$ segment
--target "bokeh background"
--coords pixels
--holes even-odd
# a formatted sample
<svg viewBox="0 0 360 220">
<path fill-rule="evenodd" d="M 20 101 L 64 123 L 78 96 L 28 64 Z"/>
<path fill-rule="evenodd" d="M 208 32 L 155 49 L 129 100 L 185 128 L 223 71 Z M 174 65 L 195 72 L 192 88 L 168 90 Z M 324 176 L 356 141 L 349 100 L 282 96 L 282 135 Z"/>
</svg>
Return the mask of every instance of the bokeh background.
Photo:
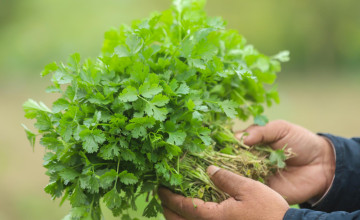
<svg viewBox="0 0 360 220">
<path fill-rule="evenodd" d="M 121 23 L 130 24 L 131 20 L 147 17 L 151 12 L 165 10 L 171 5 L 171 0 L 54 0 L 50 1 L 44 0 L 21 1 L 17 0 L 0 0 L 0 220 L 37 220 L 62 219 L 70 209 L 68 203 L 59 208 L 59 201 L 51 201 L 50 196 L 43 192 L 43 187 L 49 182 L 42 164 L 43 147 L 37 145 L 34 152 L 27 141 L 21 123 L 31 126 L 31 122 L 23 118 L 22 103 L 29 98 L 43 101 L 50 106 L 55 97 L 44 92 L 45 88 L 49 83 L 49 78 L 41 79 L 39 74 L 44 66 L 53 61 L 66 61 L 68 55 L 78 51 L 83 57 L 96 57 L 100 52 L 104 32 L 111 27 L 118 27 Z M 339 1 L 317 0 L 288 1 L 278 0 L 209 0 L 206 9 L 209 15 L 224 17 L 228 22 L 228 27 L 237 30 L 246 37 L 249 43 L 254 44 L 256 48 L 267 55 L 271 55 L 285 49 L 291 52 L 291 61 L 283 65 L 283 70 L 279 75 L 277 83 L 282 103 L 266 110 L 266 114 L 271 120 L 284 119 L 301 125 L 315 132 L 327 132 L 347 137 L 360 136 L 360 0 L 343 0 Z M 252 122 L 236 123 L 236 129 L 243 129 Z M 105 219 L 114 219 L 106 212 Z"/>
</svg>

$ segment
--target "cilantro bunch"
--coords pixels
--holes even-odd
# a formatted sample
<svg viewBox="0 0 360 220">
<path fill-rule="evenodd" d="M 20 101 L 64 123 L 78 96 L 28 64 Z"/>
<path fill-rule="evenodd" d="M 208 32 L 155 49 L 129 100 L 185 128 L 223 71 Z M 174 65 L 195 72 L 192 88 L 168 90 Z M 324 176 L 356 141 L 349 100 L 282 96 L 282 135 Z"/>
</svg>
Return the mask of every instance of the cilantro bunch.
<svg viewBox="0 0 360 220">
<path fill-rule="evenodd" d="M 244 121 L 253 116 L 255 123 L 262 125 L 268 120 L 262 114 L 265 106 L 279 101 L 276 87 L 271 87 L 280 68 L 280 61 L 288 61 L 288 52 L 282 52 L 271 58 L 260 53 L 234 30 L 226 30 L 224 21 L 218 17 L 207 17 L 203 9 L 205 0 L 174 0 L 172 8 L 161 13 L 155 13 L 147 19 L 133 22 L 132 27 L 124 26 L 106 32 L 102 53 L 95 59 L 87 59 L 81 63 L 80 54 L 73 54 L 66 63 L 50 63 L 40 75 L 52 74 L 52 85 L 45 90 L 51 93 L 60 93 L 61 97 L 54 102 L 51 109 L 43 104 L 30 99 L 23 106 L 26 118 L 35 119 L 36 134 L 25 127 L 28 139 L 34 147 L 36 136 L 41 136 L 40 143 L 45 147 L 44 166 L 51 182 L 44 188 L 54 199 L 62 197 L 62 202 L 68 199 L 73 207 L 68 219 L 101 219 L 100 201 L 102 200 L 115 216 L 120 215 L 127 219 L 126 209 L 136 209 L 135 199 L 146 193 L 151 200 L 142 215 L 149 217 L 155 216 L 162 210 L 153 191 L 161 184 L 187 196 L 196 196 L 205 200 L 220 201 L 226 198 L 210 181 L 205 173 L 206 166 L 213 163 L 259 180 L 263 179 L 271 170 L 283 166 L 284 152 L 274 152 L 265 147 L 249 148 L 235 139 L 231 131 L 231 120 L 236 117 Z"/>
</svg>

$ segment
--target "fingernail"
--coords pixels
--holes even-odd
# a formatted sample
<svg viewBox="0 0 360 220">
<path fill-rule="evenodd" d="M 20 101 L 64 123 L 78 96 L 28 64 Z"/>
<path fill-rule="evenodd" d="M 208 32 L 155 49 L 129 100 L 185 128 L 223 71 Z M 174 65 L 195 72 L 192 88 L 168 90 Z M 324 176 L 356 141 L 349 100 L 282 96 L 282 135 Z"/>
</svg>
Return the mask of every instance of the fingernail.
<svg viewBox="0 0 360 220">
<path fill-rule="evenodd" d="M 246 136 L 243 135 L 246 133 L 242 132 L 241 133 L 237 133 L 235 136 L 236 138 L 240 140 L 241 138 L 245 138 Z"/>
<path fill-rule="evenodd" d="M 220 168 L 216 166 L 212 165 L 208 167 L 207 170 L 208 175 L 211 177 L 220 170 Z"/>
</svg>

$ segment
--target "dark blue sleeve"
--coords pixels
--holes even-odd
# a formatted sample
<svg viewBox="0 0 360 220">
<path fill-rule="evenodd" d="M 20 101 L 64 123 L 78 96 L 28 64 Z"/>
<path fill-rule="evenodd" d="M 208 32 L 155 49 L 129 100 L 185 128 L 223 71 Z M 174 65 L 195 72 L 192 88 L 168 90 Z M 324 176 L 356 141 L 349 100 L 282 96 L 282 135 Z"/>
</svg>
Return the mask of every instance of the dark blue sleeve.
<svg viewBox="0 0 360 220">
<path fill-rule="evenodd" d="M 326 137 L 334 144 L 336 155 L 336 162 L 335 177 L 332 186 L 324 198 L 317 205 L 312 207 L 310 204 L 305 203 L 300 205 L 301 209 L 289 209 L 284 218 L 284 220 L 299 220 L 322 219 L 355 219 L 360 220 L 360 138 L 356 138 L 348 139 L 327 134 L 319 134 Z"/>
<path fill-rule="evenodd" d="M 332 220 L 359 220 L 360 218 L 360 210 L 351 213 L 342 211 L 338 211 L 329 213 L 307 209 L 298 209 L 290 208 L 286 213 L 284 217 L 284 220 Z"/>
</svg>

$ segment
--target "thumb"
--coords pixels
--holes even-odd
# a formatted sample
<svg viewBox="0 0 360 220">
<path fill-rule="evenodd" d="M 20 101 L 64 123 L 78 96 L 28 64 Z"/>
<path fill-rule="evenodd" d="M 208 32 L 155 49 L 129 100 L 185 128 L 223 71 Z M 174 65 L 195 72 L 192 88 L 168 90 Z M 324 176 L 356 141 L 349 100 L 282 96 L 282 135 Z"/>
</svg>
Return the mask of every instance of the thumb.
<svg viewBox="0 0 360 220">
<path fill-rule="evenodd" d="M 212 181 L 218 188 L 237 200 L 240 201 L 243 196 L 248 193 L 251 193 L 254 184 L 257 182 L 253 180 L 236 174 L 231 172 L 212 165 L 207 168 L 207 172 L 210 177 Z"/>
<path fill-rule="evenodd" d="M 286 137 L 290 131 L 290 129 L 295 126 L 293 125 L 288 122 L 280 120 L 276 120 L 278 121 L 274 121 L 270 122 L 264 126 L 261 126 L 253 125 L 249 127 L 243 132 L 242 132 L 236 134 L 237 139 L 244 138 L 244 142 L 245 144 L 250 146 L 261 143 L 265 143 L 269 144 L 277 142 Z M 283 147 L 283 146 L 278 145 L 280 146 L 271 146 L 275 148 Z M 244 136 L 245 133 L 247 133 L 247 136 Z"/>
</svg>

